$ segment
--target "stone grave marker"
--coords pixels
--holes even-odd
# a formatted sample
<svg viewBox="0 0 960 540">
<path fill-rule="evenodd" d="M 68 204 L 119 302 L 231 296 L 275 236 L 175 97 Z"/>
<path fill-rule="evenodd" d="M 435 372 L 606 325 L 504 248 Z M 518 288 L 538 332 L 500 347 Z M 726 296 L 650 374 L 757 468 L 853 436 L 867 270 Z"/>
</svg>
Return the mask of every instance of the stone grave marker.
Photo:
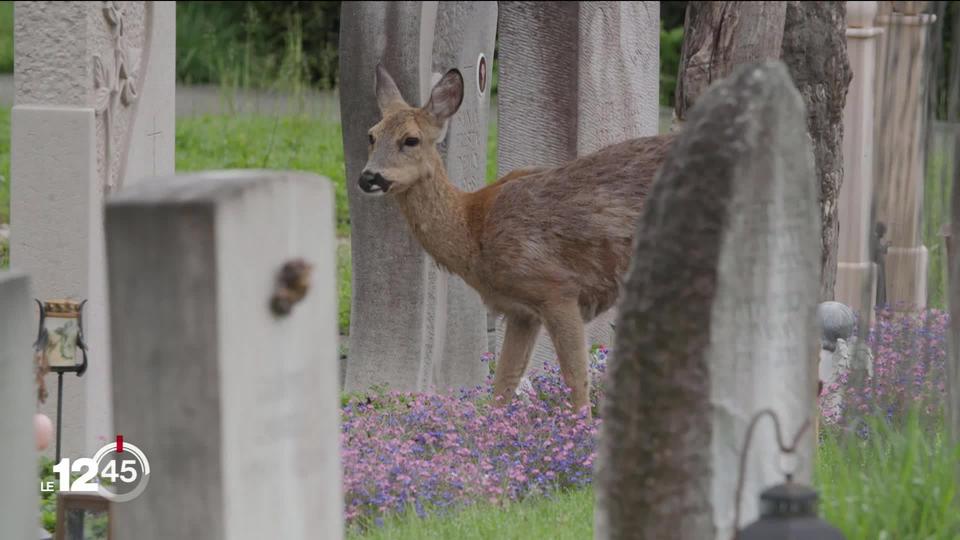
<svg viewBox="0 0 960 540">
<path fill-rule="evenodd" d="M 657 134 L 659 119 L 659 2 L 514 2 L 500 2 L 499 33 L 498 143 L 498 175 L 502 176 L 515 169 L 539 166 L 556 166 L 623 140 Z M 612 345 L 614 309 L 592 321 L 586 330 L 588 342 Z M 545 361 L 555 361 L 556 355 L 546 331 L 541 331 L 529 367 L 532 372 L 539 371 Z M 497 326 L 496 351 L 500 350 L 503 338 L 503 324 Z"/>
<path fill-rule="evenodd" d="M 153 470 L 147 489 L 136 499 L 114 505 L 114 533 L 116 538 L 295 539 L 342 537 L 343 519 L 339 449 L 339 397 L 337 377 L 337 316 L 333 189 L 328 180 L 310 174 L 262 171 L 219 171 L 158 179 L 126 188 L 109 200 L 106 209 L 106 234 L 110 286 L 114 416 L 117 431 L 146 454 Z M 275 297 L 283 299 L 301 288 L 292 283 L 281 287 L 277 276 L 288 263 L 299 258 L 312 266 L 305 296 L 286 314 L 273 311 Z M 295 265 L 287 269 L 298 276 Z"/>
<path fill-rule="evenodd" d="M 0 475 L 5 481 L 0 493 L 0 537 L 15 539 L 37 538 L 39 523 L 37 500 L 39 481 L 36 475 L 37 457 L 32 419 L 36 394 L 32 368 L 32 343 L 36 336 L 36 328 L 31 327 L 29 314 L 34 309 L 30 290 L 30 282 L 26 275 L 15 272 L 0 272 L 0 412 Z"/>
<path fill-rule="evenodd" d="M 659 175 L 643 217 L 619 312 L 616 344 L 608 371 L 598 469 L 597 538 L 730 539 L 734 523 L 734 495 L 746 428 L 756 412 L 770 407 L 778 415 L 786 438 L 792 438 L 805 420 L 814 418 L 819 329 L 815 313 L 819 286 L 819 215 L 813 157 L 807 134 L 803 102 L 782 62 L 737 67 L 731 76 L 713 85 L 697 102 Z M 748 523 L 757 517 L 757 497 L 763 488 L 784 481 L 771 421 L 758 423 L 750 449 L 740 524 Z M 802 440 L 795 480 L 809 483 L 814 440 L 810 429 Z"/>
<path fill-rule="evenodd" d="M 174 161 L 175 4 L 171 2 L 96 2 L 70 1 L 56 3 L 17 1 L 14 7 L 15 93 L 11 119 L 11 265 L 30 274 L 38 299 L 89 300 L 84 308 L 85 334 L 90 353 L 89 369 L 82 378 L 70 376 L 64 379 L 63 456 L 70 457 L 89 456 L 113 433 L 109 401 L 110 365 L 102 220 L 102 204 L 105 194 L 123 185 L 135 183 L 145 177 L 173 173 Z M 41 410 L 55 421 L 57 398 L 52 394 Z"/>
<path fill-rule="evenodd" d="M 392 390 L 423 391 L 482 383 L 486 370 L 479 358 L 486 349 L 485 310 L 478 295 L 455 277 L 440 271 L 411 234 L 395 202 L 390 197 L 368 198 L 357 188 L 357 179 L 367 159 L 367 130 L 381 119 L 374 92 L 375 66 L 381 61 L 393 77 L 407 102 L 417 107 L 426 101 L 434 78 L 451 68 L 459 68 L 465 79 L 466 92 L 462 108 L 452 120 L 442 149 L 451 179 L 466 190 L 483 185 L 488 106 L 497 9 L 495 3 L 445 2 L 345 2 L 342 7 L 340 54 L 340 92 L 348 194 L 350 203 L 353 285 L 349 352 L 344 387 L 347 391 L 361 391 L 386 382 Z M 480 73 L 481 53 L 485 67 L 482 94 Z"/>
</svg>

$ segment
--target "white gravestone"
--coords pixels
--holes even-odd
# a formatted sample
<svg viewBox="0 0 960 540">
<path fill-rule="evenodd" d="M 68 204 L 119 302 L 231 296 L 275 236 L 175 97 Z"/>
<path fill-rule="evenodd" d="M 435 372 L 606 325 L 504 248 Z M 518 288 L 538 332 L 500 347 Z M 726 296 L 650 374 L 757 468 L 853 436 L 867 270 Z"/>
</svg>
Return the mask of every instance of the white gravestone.
<svg viewBox="0 0 960 540">
<path fill-rule="evenodd" d="M 32 421 L 36 391 L 32 369 L 32 343 L 36 337 L 36 328 L 31 326 L 29 313 L 34 309 L 30 294 L 30 281 L 24 274 L 13 272 L 0 272 L 0 412 L 0 475 L 3 479 L 3 487 L 0 491 L 0 537 L 14 539 L 37 538 L 39 519 L 37 503 L 38 481 L 36 474 L 38 457 L 34 447 L 34 430 Z"/>
<path fill-rule="evenodd" d="M 85 336 L 90 352 L 89 369 L 81 379 L 67 374 L 64 379 L 63 456 L 85 457 L 114 436 L 109 404 L 110 365 L 102 220 L 103 196 L 121 185 L 134 183 L 147 176 L 173 173 L 175 3 L 169 2 L 62 2 L 56 3 L 17 1 L 14 8 L 15 76 L 15 103 L 11 117 L 11 264 L 31 274 L 35 293 L 41 300 L 54 299 L 88 300 L 83 312 Z M 57 396 L 53 392 L 42 410 L 55 419 Z M 46 384 L 55 384 L 52 374 Z"/>
<path fill-rule="evenodd" d="M 153 472 L 146 490 L 137 499 L 115 505 L 113 529 L 117 538 L 291 539 L 340 538 L 344 524 L 339 459 L 339 413 L 334 204 L 331 182 L 311 174 L 262 171 L 219 171 L 158 179 L 127 188 L 109 200 L 106 213 L 113 352 L 113 404 L 116 429 L 147 455 Z M 313 266 L 306 295 L 285 315 L 276 315 L 271 308 L 280 269 L 297 258 Z"/>
</svg>

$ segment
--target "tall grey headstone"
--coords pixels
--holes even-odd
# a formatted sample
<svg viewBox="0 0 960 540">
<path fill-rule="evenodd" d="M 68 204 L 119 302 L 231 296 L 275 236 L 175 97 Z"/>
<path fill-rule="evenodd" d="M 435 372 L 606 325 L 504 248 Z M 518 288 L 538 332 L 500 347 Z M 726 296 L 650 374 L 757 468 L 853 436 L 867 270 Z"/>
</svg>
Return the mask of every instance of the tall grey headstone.
<svg viewBox="0 0 960 540">
<path fill-rule="evenodd" d="M 819 281 L 819 215 L 813 157 L 807 134 L 803 102 L 782 62 L 745 65 L 709 89 L 696 104 L 660 173 L 643 216 L 619 311 L 616 346 L 609 366 L 598 467 L 597 538 L 730 538 L 734 524 L 734 494 L 746 429 L 757 411 L 770 408 L 778 415 L 786 437 L 791 438 L 815 412 L 816 368 L 820 330 L 816 317 Z M 763 488 L 784 481 L 771 421 L 759 422 L 751 445 L 740 519 L 743 525 L 757 517 L 757 498 Z M 799 450 L 797 481 L 809 482 L 813 447 L 812 431 L 806 432 Z"/>
<path fill-rule="evenodd" d="M 63 456 L 86 457 L 102 445 L 100 438 L 113 436 L 110 413 L 110 360 L 101 202 L 107 192 L 153 175 L 172 174 L 174 166 L 175 3 L 168 2 L 94 2 L 72 1 L 56 3 L 17 1 L 14 6 L 15 76 L 15 99 L 11 117 L 11 265 L 31 274 L 36 295 L 41 299 L 89 300 L 84 309 L 84 331 L 90 354 L 89 368 L 82 378 L 67 376 L 64 380 Z M 56 394 L 42 408 L 53 419 L 57 406 Z M 46 384 L 55 384 L 52 374 Z"/>
<path fill-rule="evenodd" d="M 481 383 L 485 374 L 480 357 L 486 349 L 486 313 L 478 295 L 458 278 L 439 271 L 410 233 L 407 225 L 391 196 L 375 199 L 364 197 L 355 183 L 367 159 L 367 130 L 381 120 L 374 93 L 375 66 L 381 61 L 392 75 L 406 100 L 413 106 L 423 105 L 428 97 L 432 82 L 447 69 L 459 68 L 465 79 L 465 96 L 460 111 L 452 118 L 442 150 L 450 178 L 463 189 L 475 189 L 483 185 L 488 108 L 497 10 L 495 3 L 446 2 L 344 2 L 342 9 L 340 55 L 340 94 L 351 226 L 353 285 L 349 353 L 344 384 L 347 391 L 362 390 L 384 383 L 397 390 L 433 390 Z M 480 92 L 479 74 L 481 53 L 486 75 Z"/>
<path fill-rule="evenodd" d="M 0 442 L 0 471 L 4 484 L 0 492 L 0 531 L 4 538 L 19 539 L 36 538 L 39 521 L 36 502 L 37 478 L 35 474 L 37 463 L 32 420 L 35 391 L 32 373 L 32 342 L 36 335 L 36 329 L 30 326 L 30 313 L 35 310 L 30 293 L 30 282 L 26 275 L 14 272 L 0 272 Z"/>
<path fill-rule="evenodd" d="M 500 2 L 499 32 L 498 141 L 498 174 L 502 176 L 516 169 L 535 166 L 556 166 L 620 141 L 658 134 L 659 110 L 659 2 L 514 2 Z M 589 342 L 609 345 L 613 342 L 612 310 L 591 322 L 586 331 Z M 541 331 L 530 364 L 534 370 L 557 357 L 545 331 Z M 498 351 L 503 338 L 503 328 L 501 324 L 497 332 Z"/>
<path fill-rule="evenodd" d="M 339 455 L 339 397 L 337 375 L 337 312 L 333 189 L 328 180 L 310 174 L 261 171 L 221 171 L 156 179 L 127 188 L 108 200 L 106 215 L 113 362 L 113 410 L 117 430 L 146 454 L 155 473 L 140 497 L 114 506 L 113 532 L 117 538 L 300 539 L 342 537 L 343 517 Z M 271 308 L 281 269 L 298 258 L 313 266 L 306 295 L 285 315 L 276 315 Z"/>
</svg>

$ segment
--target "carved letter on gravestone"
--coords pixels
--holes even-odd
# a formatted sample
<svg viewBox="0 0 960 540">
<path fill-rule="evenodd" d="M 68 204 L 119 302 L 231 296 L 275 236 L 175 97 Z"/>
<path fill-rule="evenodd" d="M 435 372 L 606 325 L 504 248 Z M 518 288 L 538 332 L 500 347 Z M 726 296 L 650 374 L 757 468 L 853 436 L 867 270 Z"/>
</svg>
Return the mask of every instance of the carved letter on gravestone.
<svg viewBox="0 0 960 540">
<path fill-rule="evenodd" d="M 498 174 L 502 176 L 516 169 L 535 166 L 556 166 L 620 141 L 658 134 L 659 26 L 659 2 L 514 2 L 500 2 L 499 35 L 498 142 Z M 588 325 L 587 337 L 590 342 L 611 345 L 613 313 L 612 309 Z M 529 367 L 536 371 L 546 361 L 555 361 L 556 354 L 545 331 L 541 332 Z M 502 324 L 497 337 L 498 351 L 503 338 Z"/>
<path fill-rule="evenodd" d="M 641 222 L 617 324 L 617 342 L 609 369 L 598 468 L 597 538 L 730 539 L 738 463 L 748 423 L 757 411 L 771 407 L 779 416 L 785 432 L 791 435 L 814 413 L 819 328 L 815 317 L 818 296 L 819 226 L 813 159 L 807 135 L 803 103 L 783 64 L 778 62 L 740 67 L 730 77 L 712 86 L 698 101 L 662 169 Z M 782 481 L 772 426 L 760 422 L 752 444 L 743 499 L 742 524 L 757 517 L 756 499 L 762 488 Z M 802 445 L 797 480 L 809 481 L 813 439 L 808 431 Z"/>
<path fill-rule="evenodd" d="M 340 55 L 340 93 L 348 191 L 350 203 L 353 276 L 353 292 L 349 348 L 344 389 L 362 391 L 378 384 L 388 384 L 392 390 L 429 390 L 482 383 L 484 372 L 480 357 L 485 349 L 485 310 L 476 294 L 458 279 L 439 271 L 414 238 L 391 196 L 378 199 L 365 198 L 355 183 L 367 158 L 367 130 L 381 119 L 374 95 L 375 66 L 382 61 L 410 105 L 424 104 L 434 73 L 457 67 L 465 75 L 468 91 L 461 112 L 451 120 L 444 148 L 446 165 L 451 177 L 467 188 L 482 184 L 485 165 L 486 111 L 490 93 L 479 94 L 479 54 L 492 59 L 496 14 L 496 4 L 417 2 L 345 2 L 342 9 Z"/>
</svg>

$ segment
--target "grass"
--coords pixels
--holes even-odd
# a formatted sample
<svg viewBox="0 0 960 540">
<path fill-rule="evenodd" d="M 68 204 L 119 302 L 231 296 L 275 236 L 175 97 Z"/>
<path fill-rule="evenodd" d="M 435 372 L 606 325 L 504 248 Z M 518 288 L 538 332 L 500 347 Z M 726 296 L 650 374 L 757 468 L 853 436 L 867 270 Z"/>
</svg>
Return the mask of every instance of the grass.
<svg viewBox="0 0 960 540">
<path fill-rule="evenodd" d="M 929 151 L 924 185 L 922 217 L 923 221 L 923 241 L 928 249 L 928 303 L 930 307 L 945 309 L 947 301 L 947 277 L 948 273 L 945 243 L 940 234 L 941 225 L 951 222 L 950 211 L 950 199 L 953 168 L 953 161 L 949 156 L 953 154 L 952 137 L 945 135 L 941 137 L 934 135 L 934 143 Z"/>
<path fill-rule="evenodd" d="M 459 540 L 478 540 L 495 539 L 499 540 L 545 538 L 561 540 L 588 539 L 593 538 L 593 490 L 586 489 L 557 494 L 550 498 L 540 498 L 510 505 L 501 508 L 490 505 L 476 505 L 453 514 L 422 519 L 412 512 L 386 521 L 382 527 L 374 527 L 365 533 L 355 530 L 348 532 L 347 540 L 443 540 L 455 538 Z"/>
</svg>

